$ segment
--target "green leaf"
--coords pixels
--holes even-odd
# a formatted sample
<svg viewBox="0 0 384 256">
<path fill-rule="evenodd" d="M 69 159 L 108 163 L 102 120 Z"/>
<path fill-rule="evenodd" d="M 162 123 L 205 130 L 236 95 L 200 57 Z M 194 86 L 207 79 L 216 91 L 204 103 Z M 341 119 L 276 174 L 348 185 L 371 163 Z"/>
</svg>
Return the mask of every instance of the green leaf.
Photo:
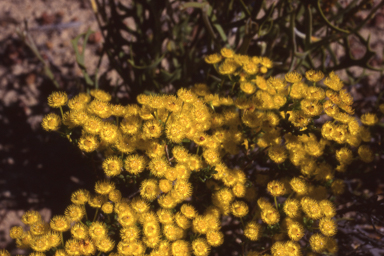
<svg viewBox="0 0 384 256">
<path fill-rule="evenodd" d="M 132 66 L 133 67 L 137 69 L 150 69 L 155 67 L 161 62 L 165 55 L 164 54 L 156 60 L 151 64 L 146 66 L 139 66 L 135 65 L 134 61 L 132 60 L 127 60 Z"/>
</svg>

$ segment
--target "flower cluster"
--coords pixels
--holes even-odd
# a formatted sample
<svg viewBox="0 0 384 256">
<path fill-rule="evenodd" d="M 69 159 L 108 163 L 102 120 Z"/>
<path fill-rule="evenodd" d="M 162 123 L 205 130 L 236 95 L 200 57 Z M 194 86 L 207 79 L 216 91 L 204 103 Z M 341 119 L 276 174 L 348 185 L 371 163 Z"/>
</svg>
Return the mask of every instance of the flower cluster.
<svg viewBox="0 0 384 256">
<path fill-rule="evenodd" d="M 223 48 L 220 54 L 207 55 L 206 62 L 214 65 L 217 72 L 230 81 L 238 92 L 237 97 L 211 93 L 207 84 L 196 84 L 190 89 L 180 88 L 175 95 L 138 95 L 136 104 L 125 106 L 111 103 L 111 95 L 101 90 L 91 90 L 90 94 L 81 93 L 68 100 L 66 93 L 54 93 L 49 98 L 49 105 L 61 109 L 61 115 L 50 113 L 43 119 L 42 126 L 47 131 L 61 131 L 85 153 L 100 152 L 104 157 L 102 167 L 107 179 L 96 182 L 94 194 L 84 190 L 75 191 L 63 216 L 54 216 L 49 224 L 42 221 L 38 212 L 27 212 L 23 217 L 23 222 L 31 227 L 29 231 L 23 231 L 21 227 L 13 227 L 11 235 L 20 247 L 34 249 L 34 256 L 39 256 L 53 248 L 56 256 L 67 255 L 93 255 L 97 251 L 111 255 L 188 255 L 207 256 L 214 247 L 222 245 L 225 237 L 221 229 L 223 216 L 233 216 L 241 220 L 244 237 L 250 242 L 260 240 L 262 236 L 270 238 L 269 247 L 272 255 L 301 255 L 301 248 L 305 243 L 314 252 L 337 253 L 337 242 L 334 237 L 337 231 L 336 213 L 334 199 L 344 191 L 343 179 L 338 179 L 354 161 L 372 162 L 374 157 L 366 142 L 370 141 L 370 127 L 379 121 L 375 114 L 364 114 L 359 121 L 354 115 L 352 96 L 345 90 L 339 77 L 333 71 L 324 79 L 323 72 L 310 70 L 305 73 L 305 80 L 296 70 L 281 77 L 266 77 L 268 70 L 273 67 L 272 61 L 265 57 L 253 57 L 235 54 L 231 49 Z M 115 181 L 126 175 L 140 181 L 140 190 L 132 197 Z M 196 204 L 200 191 L 196 190 L 197 182 L 205 182 L 210 194 L 205 208 Z M 253 164 L 260 156 L 269 167 L 267 171 L 259 171 Z M 88 220 L 87 213 L 92 207 L 96 213 L 93 221 Z M 78 130 L 81 135 L 77 140 L 71 139 L 72 130 Z M 71 238 L 64 242 L 62 234 L 69 230 Z M 235 155 L 244 160 L 244 164 L 233 162 Z M 285 169 L 285 174 L 272 171 L 276 167 Z M 256 252 L 249 251 L 247 255 L 260 255 Z M 120 237 L 113 236 L 117 228 Z M 105 218 L 99 220 L 100 212 Z M 266 196 L 257 196 L 258 192 Z"/>
</svg>

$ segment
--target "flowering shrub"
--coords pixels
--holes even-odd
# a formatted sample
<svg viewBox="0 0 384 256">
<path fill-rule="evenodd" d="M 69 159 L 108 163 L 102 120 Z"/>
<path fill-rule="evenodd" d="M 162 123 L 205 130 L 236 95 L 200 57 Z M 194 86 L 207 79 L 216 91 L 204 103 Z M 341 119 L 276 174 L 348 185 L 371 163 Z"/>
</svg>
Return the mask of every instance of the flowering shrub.
<svg viewBox="0 0 384 256">
<path fill-rule="evenodd" d="M 47 98 L 50 107 L 60 109 L 60 113 L 50 113 L 43 119 L 42 126 L 45 130 L 60 132 L 87 154 L 100 154 L 106 179 L 98 181 L 93 192 L 82 189 L 74 192 L 71 198 L 72 204 L 68 206 L 63 215 L 55 216 L 46 224 L 37 211 L 27 211 L 21 219 L 30 228 L 26 232 L 20 227 L 12 227 L 10 234 L 20 248 L 31 248 L 34 256 L 53 255 L 57 256 L 105 254 L 112 255 L 209 255 L 211 250 L 222 245 L 228 239 L 222 230 L 223 220 L 233 222 L 242 232 L 243 255 L 296 255 L 320 253 L 334 254 L 339 250 L 335 237 L 338 227 L 335 210 L 337 197 L 344 193 L 343 176 L 347 166 L 356 161 L 372 162 L 375 156 L 366 143 L 371 140 L 370 127 L 378 122 L 377 115 L 368 113 L 357 119 L 352 108 L 353 98 L 343 87 L 343 83 L 333 71 L 325 78 L 321 71 L 308 70 L 304 77 L 294 70 L 283 77 L 267 77 L 268 70 L 274 66 L 269 58 L 235 54 L 231 49 L 225 48 L 219 53 L 206 56 L 205 61 L 213 65 L 223 80 L 232 84 L 231 91 L 220 89 L 213 95 L 206 84 L 196 84 L 190 89 L 180 88 L 175 95 L 138 95 L 136 104 L 124 106 L 110 103 L 112 96 L 103 90 L 91 90 L 89 94 L 80 93 L 69 100 L 65 92 L 55 92 Z M 139 189 L 132 191 L 137 182 Z M 0 255 L 8 255 L 5 250 Z"/>
</svg>

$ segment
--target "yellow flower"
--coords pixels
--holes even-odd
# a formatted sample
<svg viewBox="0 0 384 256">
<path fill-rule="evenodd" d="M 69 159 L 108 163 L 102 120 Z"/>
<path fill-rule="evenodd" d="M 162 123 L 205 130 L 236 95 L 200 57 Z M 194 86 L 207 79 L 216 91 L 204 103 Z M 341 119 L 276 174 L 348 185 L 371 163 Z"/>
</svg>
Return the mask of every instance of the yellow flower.
<svg viewBox="0 0 384 256">
<path fill-rule="evenodd" d="M 234 195 L 237 197 L 241 198 L 245 196 L 246 194 L 247 189 L 246 188 L 244 185 L 245 184 L 237 183 L 233 186 L 232 190 Z"/>
<path fill-rule="evenodd" d="M 68 256 L 68 255 L 64 249 L 60 249 L 56 250 L 56 251 L 54 255 L 55 256 Z"/>
<path fill-rule="evenodd" d="M 190 254 L 191 246 L 189 242 L 183 240 L 179 240 L 172 243 L 172 255 L 177 256 L 184 256 L 182 255 L 189 256 Z"/>
<path fill-rule="evenodd" d="M 287 73 L 285 76 L 285 80 L 290 83 L 297 83 L 301 81 L 302 80 L 302 76 L 296 71 L 294 71 Z"/>
<path fill-rule="evenodd" d="M 183 235 L 183 229 L 182 229 L 174 224 L 168 224 L 163 227 L 163 233 L 168 240 L 170 241 L 174 241 L 180 239 Z"/>
<path fill-rule="evenodd" d="M 107 202 L 103 204 L 101 208 L 102 211 L 106 214 L 111 214 L 113 211 L 113 204 L 111 202 Z"/>
<path fill-rule="evenodd" d="M 332 131 L 332 132 L 331 136 L 333 140 L 340 144 L 344 143 L 346 141 L 347 137 L 347 131 L 346 127 L 342 125 L 337 125 Z"/>
<path fill-rule="evenodd" d="M 222 48 L 220 52 L 223 57 L 228 58 L 232 58 L 234 57 L 235 53 L 232 49 L 226 48 Z"/>
<path fill-rule="evenodd" d="M 167 195 L 162 195 L 158 198 L 158 202 L 160 206 L 166 209 L 170 209 L 174 208 L 177 204 L 176 200 L 169 194 Z"/>
<path fill-rule="evenodd" d="M 95 189 L 96 193 L 98 193 L 102 195 L 106 195 L 108 194 L 115 189 L 115 185 L 114 183 L 107 180 L 103 180 L 105 181 L 100 181 L 96 182 Z"/>
<path fill-rule="evenodd" d="M 353 97 L 345 90 L 341 90 L 340 92 L 339 90 L 339 95 L 340 99 L 344 104 L 348 105 L 348 106 L 353 104 Z"/>
<path fill-rule="evenodd" d="M 87 112 L 83 110 L 71 110 L 69 115 L 70 121 L 73 125 L 77 126 L 82 125 L 86 122 L 89 117 Z"/>
<path fill-rule="evenodd" d="M 302 110 L 295 110 L 288 114 L 290 114 L 290 115 L 288 119 L 295 127 L 299 127 L 301 128 L 306 127 L 309 123 L 311 119 L 306 116 Z"/>
<path fill-rule="evenodd" d="M 234 201 L 231 206 L 232 212 L 234 216 L 239 217 L 244 217 L 248 212 L 249 211 L 248 206 L 245 202 L 239 201 Z"/>
<path fill-rule="evenodd" d="M 205 149 L 203 153 L 203 156 L 206 162 L 211 165 L 214 165 L 220 162 L 221 158 L 219 152 L 217 150 L 213 149 Z"/>
<path fill-rule="evenodd" d="M 244 63 L 243 66 L 243 70 L 249 75 L 253 75 L 257 73 L 259 69 L 258 68 L 257 64 L 253 63 L 255 62 L 249 61 L 251 62 Z"/>
<path fill-rule="evenodd" d="M 327 200 L 323 200 L 319 203 L 323 214 L 327 217 L 330 218 L 334 217 L 336 214 L 335 206 L 334 205 L 331 201 Z"/>
<path fill-rule="evenodd" d="M 143 136 L 146 138 L 150 138 L 150 139 L 154 138 L 158 138 L 161 136 L 162 132 L 162 127 L 158 121 L 156 120 L 152 120 L 145 122 L 143 126 Z"/>
<path fill-rule="evenodd" d="M 269 69 L 273 67 L 273 63 L 272 60 L 266 57 L 261 57 L 260 64 Z"/>
<path fill-rule="evenodd" d="M 71 199 L 72 203 L 79 205 L 85 204 L 89 199 L 90 197 L 90 192 L 84 189 L 79 189 L 81 190 L 78 190 L 73 193 L 72 192 Z"/>
<path fill-rule="evenodd" d="M 139 226 L 133 225 L 132 226 L 124 227 L 120 230 L 120 235 L 124 242 L 132 242 L 138 239 L 140 235 L 140 231 L 138 227 Z"/>
<path fill-rule="evenodd" d="M 172 190 L 173 184 L 172 186 L 172 181 L 165 179 L 161 179 L 159 182 L 159 188 L 163 193 L 167 193 Z"/>
<path fill-rule="evenodd" d="M 93 208 L 101 208 L 104 203 L 105 203 L 106 199 L 106 197 L 102 195 L 97 195 L 92 197 L 91 197 L 88 202 L 89 205 Z"/>
<path fill-rule="evenodd" d="M 336 150 L 336 158 L 340 163 L 345 164 L 350 164 L 352 162 L 353 158 L 353 156 L 352 151 L 345 147 L 344 147 L 339 150 Z"/>
<path fill-rule="evenodd" d="M 321 208 L 318 202 L 317 201 L 307 197 L 303 197 L 305 198 L 301 199 L 301 205 L 304 212 L 311 218 L 315 220 L 320 219 L 323 215 Z"/>
<path fill-rule="evenodd" d="M 111 251 L 114 247 L 115 243 L 111 238 L 107 237 L 104 237 L 96 241 L 96 246 L 99 251 L 103 252 L 107 252 Z"/>
<path fill-rule="evenodd" d="M 182 124 L 176 123 L 168 122 L 166 128 L 166 134 L 168 139 L 175 143 L 181 143 L 184 138 L 186 133 L 186 129 L 185 126 L 181 125 Z"/>
<path fill-rule="evenodd" d="M 49 246 L 49 247 L 53 248 L 51 247 L 56 247 L 60 245 L 61 243 L 61 236 L 59 232 L 51 231 L 46 235 L 48 240 Z"/>
<path fill-rule="evenodd" d="M 78 205 L 72 204 L 67 207 L 65 211 L 65 216 L 71 220 L 71 221 L 76 222 L 81 220 L 85 214 L 85 209 L 82 207 Z"/>
<path fill-rule="evenodd" d="M 122 160 L 118 157 L 117 156 L 113 156 L 104 160 L 102 167 L 104 171 L 107 176 L 115 176 L 120 174 L 122 170 L 123 164 Z"/>
<path fill-rule="evenodd" d="M 127 210 L 118 214 L 118 216 L 117 220 L 123 227 L 127 227 L 131 226 L 135 224 L 137 220 L 135 213 L 134 214 L 133 210 L 129 209 L 130 210 Z"/>
<path fill-rule="evenodd" d="M 269 182 L 267 186 L 267 190 L 271 195 L 275 197 L 278 196 L 284 195 L 286 193 L 286 189 L 283 183 L 276 180 Z"/>
<path fill-rule="evenodd" d="M 203 217 L 205 216 L 197 216 L 193 221 L 193 228 L 194 232 L 196 232 L 202 234 L 206 234 L 210 227 L 206 218 Z"/>
<path fill-rule="evenodd" d="M 48 250 L 50 249 L 50 245 L 48 239 L 49 238 L 45 235 L 41 235 L 43 236 L 38 236 L 34 238 L 31 244 L 31 248 L 35 251 L 39 252 L 43 252 Z"/>
<path fill-rule="evenodd" d="M 219 66 L 218 71 L 220 74 L 225 75 L 229 75 L 235 72 L 239 65 L 237 62 L 232 59 L 225 59 L 225 61 Z"/>
<path fill-rule="evenodd" d="M 183 178 L 182 176 L 184 175 L 180 175 L 178 180 L 174 183 L 174 189 L 171 193 L 171 195 L 175 200 L 179 202 L 188 198 L 192 195 L 192 187 L 191 183 L 187 182 L 188 178 Z M 187 169 L 185 168 L 184 168 L 185 170 Z"/>
<path fill-rule="evenodd" d="M 194 255 L 199 256 L 205 256 L 209 255 L 210 251 L 210 247 L 208 244 L 206 239 L 204 238 L 198 238 L 193 241 L 192 242 L 192 247 Z"/>
<path fill-rule="evenodd" d="M 68 97 L 66 93 L 64 92 L 53 92 L 48 98 L 48 104 L 50 107 L 57 108 L 64 106 L 67 102 L 68 101 Z"/>
<path fill-rule="evenodd" d="M 264 209 L 263 209 L 261 213 L 261 218 L 263 221 L 264 222 L 269 225 L 273 225 L 280 221 L 280 215 L 278 211 L 274 208 L 272 207 L 268 207 Z"/>
<path fill-rule="evenodd" d="M 88 227 L 85 225 L 81 223 L 77 223 L 72 226 L 71 231 L 72 236 L 77 239 L 84 239 L 88 237 Z"/>
<path fill-rule="evenodd" d="M 322 107 L 317 100 L 312 100 L 314 101 L 305 99 L 300 102 L 301 108 L 306 115 L 309 116 L 316 116 L 320 115 L 322 111 Z"/>
<path fill-rule="evenodd" d="M 111 112 L 110 106 L 108 102 L 97 100 L 99 99 L 94 99 L 88 106 L 88 108 L 89 112 L 98 116 L 103 119 L 106 118 L 110 117 L 112 113 Z"/>
<path fill-rule="evenodd" d="M 160 223 L 167 225 L 165 224 L 172 224 L 173 222 L 174 216 L 172 211 L 167 209 L 159 209 L 156 214 L 158 216 Z"/>
<path fill-rule="evenodd" d="M 221 61 L 222 57 L 221 58 L 220 54 L 214 53 L 216 54 L 213 54 L 206 56 L 204 60 L 209 64 L 215 64 Z"/>
<path fill-rule="evenodd" d="M 38 222 L 31 225 L 30 226 L 30 231 L 33 236 L 36 236 L 43 235 L 49 230 L 49 226 L 45 222 L 41 221 Z"/>
<path fill-rule="evenodd" d="M 330 218 L 322 218 L 319 223 L 319 227 L 322 234 L 326 236 L 332 236 L 336 235 L 337 231 L 337 223 L 333 220 Z"/>
<path fill-rule="evenodd" d="M 78 95 L 68 101 L 68 107 L 72 110 L 83 110 L 86 106 L 86 102 L 84 102 Z"/>
<path fill-rule="evenodd" d="M 81 254 L 81 247 L 79 241 L 80 240 L 74 239 L 70 239 L 66 241 L 65 246 L 65 250 L 68 255 L 76 255 L 76 256 Z"/>
<path fill-rule="evenodd" d="M 178 226 L 185 230 L 189 229 L 191 226 L 191 221 L 184 215 L 180 212 L 177 212 L 175 216 L 175 220 Z"/>
<path fill-rule="evenodd" d="M 323 79 L 324 75 L 321 71 L 310 70 L 306 72 L 305 75 L 307 79 L 308 80 L 314 82 L 318 82 Z"/>
<path fill-rule="evenodd" d="M 152 159 L 150 163 L 149 162 L 148 167 L 153 175 L 160 178 L 164 176 L 164 175 L 167 171 L 169 167 L 168 161 L 163 157 L 157 157 L 159 158 Z"/>
<path fill-rule="evenodd" d="M 377 114 L 370 113 L 366 113 L 368 114 L 363 114 L 361 117 L 361 122 L 366 125 L 371 126 L 375 125 L 378 121 L 378 119 L 376 115 Z"/>
<path fill-rule="evenodd" d="M 365 163 L 369 163 L 373 161 L 374 160 L 374 156 L 372 150 L 368 147 L 370 146 L 365 145 L 361 145 L 358 150 L 358 154 L 361 160 L 365 162 Z"/>
<path fill-rule="evenodd" d="M 245 236 L 252 241 L 254 241 L 258 240 L 261 235 L 261 225 L 259 224 L 255 221 L 250 221 L 252 222 L 247 223 L 246 227 L 245 225 L 244 234 Z"/>
<path fill-rule="evenodd" d="M 47 131 L 55 131 L 59 129 L 61 124 L 61 118 L 57 114 L 51 113 L 49 114 L 48 114 L 43 118 L 42 125 L 43 129 Z"/>
<path fill-rule="evenodd" d="M 325 98 L 325 93 L 323 89 L 319 87 L 311 86 L 307 88 L 306 93 L 306 98 L 310 100 L 321 100 Z"/>
<path fill-rule="evenodd" d="M 289 90 L 289 96 L 294 99 L 300 99 L 305 97 L 308 87 L 304 82 L 297 82 L 292 85 L 291 86 Z"/>
<path fill-rule="evenodd" d="M 318 233 L 314 234 L 310 237 L 310 245 L 311 247 L 314 252 L 322 253 L 325 249 L 327 242 L 327 238 L 322 235 Z"/>
<path fill-rule="evenodd" d="M 136 196 L 131 202 L 131 206 L 135 211 L 135 212 L 140 214 L 145 213 L 149 210 L 149 204 L 139 196 Z"/>
<path fill-rule="evenodd" d="M 97 99 L 104 102 L 109 102 L 111 99 L 111 95 L 108 93 L 102 90 L 98 89 L 94 89 L 90 91 L 90 94 Z"/>
<path fill-rule="evenodd" d="M 303 227 L 300 223 L 296 222 L 290 222 L 288 226 L 288 236 L 289 236 L 291 240 L 295 241 L 299 241 L 304 235 L 304 231 L 305 231 Z"/>
<path fill-rule="evenodd" d="M 108 123 L 104 123 L 102 126 L 102 127 L 99 134 L 102 141 L 108 144 L 111 144 L 117 141 L 119 134 L 118 127 L 115 125 Z"/>
<path fill-rule="evenodd" d="M 284 243 L 280 241 L 275 242 L 272 246 L 271 249 L 272 256 L 273 255 L 285 255 L 287 254 L 286 249 L 286 247 Z"/>
<path fill-rule="evenodd" d="M 108 232 L 106 224 L 102 222 L 96 221 L 89 226 L 89 235 L 90 235 L 92 239 L 97 240 L 102 238 L 106 236 Z"/>
<path fill-rule="evenodd" d="M 23 234 L 23 228 L 20 226 L 15 226 L 11 228 L 10 231 L 10 236 L 12 239 L 16 239 L 20 238 Z"/>
<path fill-rule="evenodd" d="M 143 180 L 140 186 L 140 195 L 144 198 L 151 201 L 155 199 L 158 195 L 160 192 L 157 180 L 153 179 L 145 179 L 147 180 Z"/>
<path fill-rule="evenodd" d="M 129 155 L 125 160 L 124 162 L 124 166 L 126 170 L 130 173 L 135 174 L 141 173 L 144 169 L 146 165 L 146 162 L 144 156 L 136 155 Z"/>
<path fill-rule="evenodd" d="M 183 88 L 181 88 L 177 91 L 177 95 L 183 102 L 190 103 L 195 102 L 197 98 L 196 94 L 194 94 L 191 90 Z"/>
<path fill-rule="evenodd" d="M 83 134 L 80 138 L 78 144 L 79 148 L 83 151 L 88 152 L 92 152 L 98 148 L 99 146 L 99 142 L 96 136 L 89 134 Z"/>
<path fill-rule="evenodd" d="M 30 243 L 32 242 L 33 238 L 32 234 L 29 230 L 28 232 L 23 232 L 22 236 L 18 239 L 16 240 L 16 244 L 18 248 L 26 249 L 30 247 Z"/>
<path fill-rule="evenodd" d="M 304 180 L 296 177 L 294 177 L 290 182 L 290 184 L 292 188 L 297 194 L 301 196 L 307 194 L 308 190 L 307 186 Z"/>
<path fill-rule="evenodd" d="M 24 224 L 28 225 L 32 225 L 40 221 L 41 221 L 41 216 L 39 212 L 35 211 L 27 211 L 27 212 L 23 214 L 22 219 L 21 219 Z"/>
<path fill-rule="evenodd" d="M 288 217 L 293 218 L 299 216 L 300 210 L 300 205 L 298 200 L 296 199 L 287 199 L 284 204 L 284 205 L 283 209 L 285 213 L 286 213 Z"/>
<path fill-rule="evenodd" d="M 118 105 L 112 105 L 111 108 L 112 114 L 116 116 L 121 117 L 125 116 L 126 112 L 126 108 L 120 104 L 116 104 Z"/>
<path fill-rule="evenodd" d="M 83 128 L 85 132 L 90 134 L 95 135 L 99 133 L 101 129 L 103 124 L 102 120 L 98 117 L 94 116 L 89 116 L 85 121 L 83 124 Z"/>
<path fill-rule="evenodd" d="M 70 219 L 65 216 L 64 216 L 57 215 L 53 217 L 50 222 L 50 226 L 53 230 L 57 231 L 62 232 L 66 231 L 70 229 Z"/>
<path fill-rule="evenodd" d="M 119 190 L 115 189 L 116 190 L 112 190 L 109 194 L 108 196 L 109 200 L 110 200 L 115 203 L 116 203 L 120 202 L 122 195 L 121 197 L 121 192 Z"/>
<path fill-rule="evenodd" d="M 209 230 L 206 235 L 207 240 L 208 244 L 214 247 L 216 247 L 222 245 L 224 241 L 224 236 L 222 232 L 214 230 Z"/>
</svg>

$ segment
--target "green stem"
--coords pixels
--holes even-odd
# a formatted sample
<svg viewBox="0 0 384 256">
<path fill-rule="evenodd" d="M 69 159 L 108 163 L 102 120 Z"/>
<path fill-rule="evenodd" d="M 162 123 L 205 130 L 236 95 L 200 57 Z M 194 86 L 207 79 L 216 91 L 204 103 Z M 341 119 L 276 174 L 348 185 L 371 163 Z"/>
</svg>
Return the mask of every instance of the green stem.
<svg viewBox="0 0 384 256">
<path fill-rule="evenodd" d="M 59 232 L 61 233 L 61 240 L 63 248 L 64 248 L 64 241 L 63 236 L 63 232 Z"/>
<path fill-rule="evenodd" d="M 291 198 L 290 197 L 296 192 L 292 191 L 294 192 L 290 193 L 289 198 L 288 196 L 287 200 Z"/>
<path fill-rule="evenodd" d="M 87 212 L 85 206 L 85 204 L 82 205 L 85 213 L 86 220 L 88 220 L 88 217 Z"/>
<path fill-rule="evenodd" d="M 276 209 L 278 209 L 278 206 L 276 197 L 275 195 L 274 200 Z"/>
<path fill-rule="evenodd" d="M 100 251 L 97 256 L 100 256 L 102 252 Z"/>
<path fill-rule="evenodd" d="M 243 228 L 246 227 L 244 225 L 243 218 L 240 218 L 241 223 Z"/>
<path fill-rule="evenodd" d="M 317 8 L 320 14 L 320 15 L 322 18 L 327 24 L 329 26 L 335 30 L 340 32 L 349 34 L 350 32 L 348 30 L 344 30 L 337 27 L 330 23 L 328 19 L 325 16 L 321 8 L 320 0 L 318 0 L 317 3 Z"/>
<path fill-rule="evenodd" d="M 248 16 L 251 16 L 251 14 L 248 8 L 243 1 L 244 0 L 240 0 L 240 2 L 243 8 L 246 12 Z"/>
<path fill-rule="evenodd" d="M 64 118 L 64 115 L 62 107 L 60 105 L 60 109 L 62 118 Z"/>
<path fill-rule="evenodd" d="M 95 221 L 99 211 L 99 208 L 97 208 L 97 209 L 94 216 L 93 221 L 94 223 Z"/>
<path fill-rule="evenodd" d="M 120 117 L 116 116 L 116 123 L 118 127 L 119 125 L 119 118 Z"/>
</svg>

